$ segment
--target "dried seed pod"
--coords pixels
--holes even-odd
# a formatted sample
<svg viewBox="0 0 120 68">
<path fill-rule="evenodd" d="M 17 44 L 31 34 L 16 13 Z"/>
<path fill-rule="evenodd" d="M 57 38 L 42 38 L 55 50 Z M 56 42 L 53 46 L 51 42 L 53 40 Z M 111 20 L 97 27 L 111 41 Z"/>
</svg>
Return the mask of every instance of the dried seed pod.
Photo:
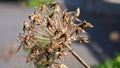
<svg viewBox="0 0 120 68">
<path fill-rule="evenodd" d="M 84 21 L 78 24 L 78 27 L 81 27 L 83 30 L 83 27 L 93 27 L 93 25 L 88 22 L 87 23 L 84 19 Z"/>
<path fill-rule="evenodd" d="M 57 2 L 53 2 L 49 4 L 51 8 L 52 7 L 53 7 L 53 11 L 57 11 L 59 14 L 61 11 L 61 9 L 58 3 Z"/>
<path fill-rule="evenodd" d="M 46 5 L 42 4 L 39 6 L 41 13 L 45 13 L 47 9 Z"/>
<path fill-rule="evenodd" d="M 67 24 L 69 19 L 67 11 L 66 13 L 65 11 L 62 18 L 63 22 L 62 20 L 63 25 L 66 25 Z"/>
<path fill-rule="evenodd" d="M 33 57 L 34 58 L 32 55 L 28 55 L 26 62 L 27 64 L 29 61 L 33 61 Z"/>
<path fill-rule="evenodd" d="M 87 22 L 84 20 L 83 22 L 85 23 L 85 27 L 93 27 L 93 25 L 91 23 Z"/>
<path fill-rule="evenodd" d="M 17 50 L 18 51 L 19 51 L 21 47 L 25 45 L 24 41 L 25 41 L 24 35 L 21 33 L 19 33 L 18 40 L 19 43 L 20 41 L 20 44 Z"/>
<path fill-rule="evenodd" d="M 78 7 L 76 10 L 75 17 L 78 17 L 80 14 L 80 9 Z"/>
<path fill-rule="evenodd" d="M 82 42 L 89 43 L 90 42 L 88 38 L 87 37 L 83 37 L 77 36 L 77 40 L 80 40 L 80 43 L 84 43 Z"/>
<path fill-rule="evenodd" d="M 29 25 L 27 21 L 24 21 L 23 24 L 23 31 L 26 32 L 24 31 L 28 30 Z"/>
</svg>

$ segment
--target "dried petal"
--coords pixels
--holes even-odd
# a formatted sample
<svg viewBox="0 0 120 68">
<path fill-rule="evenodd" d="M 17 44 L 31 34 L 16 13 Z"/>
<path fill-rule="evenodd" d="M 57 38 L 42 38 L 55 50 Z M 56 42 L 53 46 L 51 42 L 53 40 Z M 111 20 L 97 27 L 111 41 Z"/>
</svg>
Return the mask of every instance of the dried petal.
<svg viewBox="0 0 120 68">
<path fill-rule="evenodd" d="M 80 9 L 78 7 L 76 10 L 76 15 L 75 15 L 77 18 L 80 14 Z"/>
</svg>

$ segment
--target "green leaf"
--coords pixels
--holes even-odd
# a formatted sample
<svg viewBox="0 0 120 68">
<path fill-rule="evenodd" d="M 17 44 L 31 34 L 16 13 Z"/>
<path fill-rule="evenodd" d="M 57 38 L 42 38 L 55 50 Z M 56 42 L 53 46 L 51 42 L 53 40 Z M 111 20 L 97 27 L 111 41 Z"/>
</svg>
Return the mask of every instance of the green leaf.
<svg viewBox="0 0 120 68">
<path fill-rule="evenodd" d="M 99 64 L 101 65 L 97 68 L 107 68 L 104 64 Z"/>
<path fill-rule="evenodd" d="M 55 0 L 29 0 L 28 2 L 30 7 L 33 7 L 41 5 L 40 4 L 52 2 Z"/>
<path fill-rule="evenodd" d="M 108 58 L 105 62 L 105 66 L 108 68 L 113 68 L 112 65 L 113 65 L 113 61 L 109 59 Z"/>
</svg>

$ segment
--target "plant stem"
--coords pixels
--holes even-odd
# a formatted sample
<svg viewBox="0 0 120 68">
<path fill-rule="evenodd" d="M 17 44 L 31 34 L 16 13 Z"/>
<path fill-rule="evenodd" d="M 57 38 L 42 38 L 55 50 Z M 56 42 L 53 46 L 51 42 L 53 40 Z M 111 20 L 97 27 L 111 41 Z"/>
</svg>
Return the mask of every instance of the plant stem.
<svg viewBox="0 0 120 68">
<path fill-rule="evenodd" d="M 85 68 L 90 68 L 90 67 L 79 55 L 74 51 L 73 51 L 71 47 L 65 43 L 63 44 L 68 48 L 70 53 L 82 64 Z"/>
</svg>

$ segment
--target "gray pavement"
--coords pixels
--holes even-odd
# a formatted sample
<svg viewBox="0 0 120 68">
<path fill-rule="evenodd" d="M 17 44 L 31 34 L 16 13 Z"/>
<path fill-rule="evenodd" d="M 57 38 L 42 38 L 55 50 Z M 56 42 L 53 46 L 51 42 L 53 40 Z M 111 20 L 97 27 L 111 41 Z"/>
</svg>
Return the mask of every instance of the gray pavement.
<svg viewBox="0 0 120 68">
<path fill-rule="evenodd" d="M 22 22 L 25 20 L 27 20 L 27 14 L 32 12 L 32 10 L 28 8 L 25 8 L 21 7 L 18 5 L 14 3 L 0 3 L 0 68 L 16 68 L 20 67 L 25 68 L 25 62 L 22 61 L 25 61 L 24 57 L 23 57 L 19 55 L 17 55 L 16 51 L 15 51 L 18 46 L 16 41 L 17 40 L 17 36 L 20 31 L 21 31 L 22 27 Z M 23 67 L 22 65 L 23 63 Z"/>
</svg>

